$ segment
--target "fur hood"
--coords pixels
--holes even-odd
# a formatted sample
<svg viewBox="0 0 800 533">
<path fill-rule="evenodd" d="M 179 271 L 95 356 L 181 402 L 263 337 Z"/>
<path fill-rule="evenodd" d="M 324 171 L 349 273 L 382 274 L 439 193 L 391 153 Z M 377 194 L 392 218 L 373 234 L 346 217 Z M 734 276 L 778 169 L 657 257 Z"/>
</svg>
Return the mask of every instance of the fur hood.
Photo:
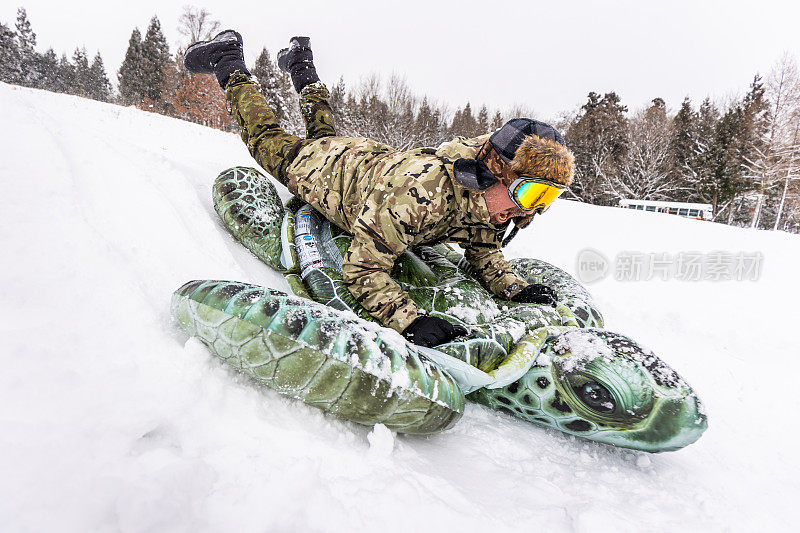
<svg viewBox="0 0 800 533">
<path fill-rule="evenodd" d="M 572 182 L 574 174 L 574 156 L 566 146 L 555 141 L 533 134 L 525 137 L 518 147 L 510 164 L 513 171 L 519 175 L 538 177 L 549 180 L 564 186 L 569 186 Z"/>
</svg>

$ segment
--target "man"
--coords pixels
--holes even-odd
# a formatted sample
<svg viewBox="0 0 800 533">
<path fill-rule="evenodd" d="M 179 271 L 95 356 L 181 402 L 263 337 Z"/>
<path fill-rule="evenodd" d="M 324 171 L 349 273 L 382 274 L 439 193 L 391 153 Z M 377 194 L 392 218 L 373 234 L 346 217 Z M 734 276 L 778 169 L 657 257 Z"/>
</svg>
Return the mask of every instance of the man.
<svg viewBox="0 0 800 533">
<path fill-rule="evenodd" d="M 300 107 L 309 133 L 305 140 L 283 131 L 244 64 L 241 35 L 230 29 L 207 41 L 194 44 L 186 51 L 185 64 L 189 72 L 215 74 L 223 89 L 250 153 L 270 174 L 330 220 L 354 236 L 343 262 L 343 281 L 359 303 L 385 325 L 400 332 L 413 343 L 433 347 L 467 333 L 464 328 L 437 317 L 425 315 L 389 275 L 395 260 L 408 246 L 448 241 L 464 246 L 465 256 L 489 290 L 501 297 L 516 302 L 556 305 L 557 296 L 551 288 L 540 284 L 529 285 L 515 276 L 500 250 L 509 221 L 513 220 L 517 229 L 526 226 L 537 212 L 543 212 L 573 179 L 573 158 L 559 133 L 549 125 L 528 119 L 513 119 L 493 134 L 471 139 L 457 139 L 436 149 L 424 148 L 401 152 L 371 139 L 336 137 L 326 87 L 318 80 L 308 37 L 296 37 L 278 55 L 279 68 L 289 73 L 300 98 Z"/>
</svg>

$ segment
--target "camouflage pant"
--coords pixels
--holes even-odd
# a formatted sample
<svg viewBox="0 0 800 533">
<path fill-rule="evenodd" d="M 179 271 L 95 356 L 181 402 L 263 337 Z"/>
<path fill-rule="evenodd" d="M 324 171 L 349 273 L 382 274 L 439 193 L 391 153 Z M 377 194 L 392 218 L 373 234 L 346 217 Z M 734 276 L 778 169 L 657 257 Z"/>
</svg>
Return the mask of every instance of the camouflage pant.
<svg viewBox="0 0 800 533">
<path fill-rule="evenodd" d="M 302 148 L 320 138 L 336 135 L 333 125 L 332 112 L 328 102 L 329 93 L 325 85 L 320 82 L 306 86 L 300 93 L 300 109 L 307 128 L 307 137 L 303 139 L 287 132 L 281 128 L 273 111 L 255 83 L 246 76 L 236 73 L 228 83 L 226 94 L 232 114 L 240 127 L 241 136 L 255 160 L 274 177 L 284 185 L 288 185 L 287 169 Z"/>
</svg>

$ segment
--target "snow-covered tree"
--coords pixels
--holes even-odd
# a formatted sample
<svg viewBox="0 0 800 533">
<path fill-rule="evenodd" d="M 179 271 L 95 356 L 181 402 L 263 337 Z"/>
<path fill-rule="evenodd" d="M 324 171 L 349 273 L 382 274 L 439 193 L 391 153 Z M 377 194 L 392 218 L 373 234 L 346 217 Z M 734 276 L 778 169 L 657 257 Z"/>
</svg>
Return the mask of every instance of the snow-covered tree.
<svg viewBox="0 0 800 533">
<path fill-rule="evenodd" d="M 70 93 L 80 96 L 87 97 L 90 88 L 89 71 L 89 64 L 85 48 L 76 48 L 73 54 L 72 61 L 74 69 L 74 75 L 71 88 Z"/>
<path fill-rule="evenodd" d="M 58 57 L 53 49 L 49 48 L 45 53 L 41 55 L 39 60 L 40 70 L 42 77 L 40 87 L 47 90 L 57 92 L 65 92 L 66 88 L 62 87 L 60 76 Z"/>
<path fill-rule="evenodd" d="M 175 60 L 171 59 L 166 62 L 162 68 L 162 75 L 160 95 L 160 99 L 156 101 L 146 95 L 140 107 L 146 110 L 169 116 L 177 116 L 177 111 L 175 105 L 176 94 L 183 80 L 188 74 L 182 67 L 182 56 Z M 177 65 L 180 61 L 181 66 Z"/>
<path fill-rule="evenodd" d="M 670 137 L 670 148 L 674 162 L 672 178 L 677 181 L 691 182 L 693 177 L 692 161 L 698 145 L 698 114 L 693 108 L 691 100 L 687 95 L 683 101 L 679 110 L 672 120 L 672 127 Z"/>
<path fill-rule="evenodd" d="M 275 113 L 282 128 L 295 134 L 304 135 L 305 127 L 298 105 L 298 97 L 294 89 L 289 76 L 278 68 L 276 63 L 272 59 L 268 50 L 264 46 L 256 61 L 250 73 L 259 81 L 260 90 L 267 100 Z M 337 95 L 333 93 L 331 105 L 333 109 L 340 104 L 336 100 Z M 337 89 L 334 85 L 334 93 Z"/>
<path fill-rule="evenodd" d="M 35 87 L 39 85 L 42 76 L 38 69 L 39 66 L 38 55 L 35 49 L 36 45 L 36 35 L 31 26 L 25 8 L 19 8 L 17 12 L 16 27 L 16 33 L 20 58 L 20 73 L 19 83 L 26 86 Z"/>
<path fill-rule="evenodd" d="M 505 122 L 502 115 L 498 109 L 495 114 L 490 125 L 490 131 L 495 131 L 503 126 Z"/>
<path fill-rule="evenodd" d="M 761 78 L 756 75 L 747 94 L 740 100 L 732 102 L 716 124 L 713 141 L 709 150 L 710 177 L 704 185 L 706 196 L 714 207 L 715 219 L 730 224 L 734 223 L 743 225 L 749 222 L 753 209 L 758 202 L 758 181 L 752 165 L 763 146 L 765 131 L 769 118 L 769 105 Z"/>
<path fill-rule="evenodd" d="M 769 180 L 766 176 L 771 165 L 770 160 L 773 155 L 773 143 L 770 137 L 770 126 L 773 121 L 771 114 L 771 107 L 762 78 L 757 74 L 751 84 L 750 89 L 743 99 L 744 121 L 744 137 L 741 141 L 741 153 L 743 172 L 743 192 L 749 194 L 751 200 L 744 213 L 735 213 L 731 211 L 732 216 L 737 217 L 740 224 L 749 223 L 752 227 L 756 224 L 769 187 Z M 729 223 L 733 219 L 729 217 Z"/>
<path fill-rule="evenodd" d="M 331 86 L 329 102 L 334 115 L 334 123 L 338 133 L 344 135 L 348 135 L 352 131 L 348 122 L 349 118 L 348 93 L 344 79 L 341 76 L 335 85 Z"/>
<path fill-rule="evenodd" d="M 0 81 L 8 83 L 19 83 L 22 73 L 21 57 L 16 35 L 9 27 L 0 22 Z"/>
<path fill-rule="evenodd" d="M 756 203 L 750 221 L 750 227 L 759 227 L 759 221 L 763 218 L 763 227 L 775 227 L 781 202 L 786 177 L 792 174 L 793 161 L 797 147 L 793 143 L 794 133 L 799 126 L 792 120 L 800 102 L 800 78 L 795 60 L 785 53 L 768 75 L 764 89 L 764 96 L 769 103 L 768 113 L 764 113 L 763 119 L 762 137 L 753 147 L 754 157 L 747 162 L 746 167 L 757 183 Z"/>
<path fill-rule="evenodd" d="M 136 105 L 140 103 L 144 95 L 142 44 L 141 34 L 137 27 L 132 32 L 126 54 L 118 73 L 119 89 L 122 105 Z"/>
<path fill-rule="evenodd" d="M 568 146 L 575 154 L 575 176 L 571 189 L 572 194 L 584 201 L 604 205 L 612 204 L 617 198 L 608 184 L 622 169 L 629 148 L 628 121 L 625 115 L 627 107 L 621 104 L 621 98 L 614 92 L 607 93 L 601 97 L 598 93 L 590 92 L 586 103 L 581 108 L 581 112 L 567 130 L 565 138 Z"/>
<path fill-rule="evenodd" d="M 759 202 L 757 177 L 752 164 L 763 147 L 765 131 L 769 116 L 769 106 L 760 76 L 756 75 L 747 94 L 740 100 L 731 104 L 718 123 L 713 149 L 715 170 L 713 179 L 715 218 L 730 224 L 744 225 L 749 222 L 752 210 Z"/>
<path fill-rule="evenodd" d="M 672 165 L 669 124 L 666 113 L 666 106 L 663 99 L 655 98 L 650 107 L 637 113 L 629 122 L 628 135 L 628 148 L 624 159 L 617 172 L 608 175 L 611 188 L 615 196 L 646 200 L 655 200 L 686 199 L 676 195 L 677 182 L 673 180 L 671 175 Z"/>
<path fill-rule="evenodd" d="M 800 108 L 796 108 L 793 117 L 794 128 L 785 143 L 786 148 L 785 163 L 785 172 L 782 181 L 779 199 L 777 203 L 775 219 L 773 225 L 773 229 L 792 229 L 796 231 L 800 226 Z"/>
<path fill-rule="evenodd" d="M 479 111 L 476 121 L 476 129 L 474 133 L 476 135 L 482 135 L 489 132 L 489 128 L 488 109 L 484 104 Z"/>
<path fill-rule="evenodd" d="M 691 100 L 687 97 L 672 122 L 671 150 L 673 159 L 672 175 L 677 187 L 687 192 L 686 200 L 691 202 L 708 203 L 714 204 L 713 194 L 716 189 L 715 180 L 717 150 L 715 142 L 719 112 L 708 97 L 703 101 L 698 111 L 693 110 Z"/>
<path fill-rule="evenodd" d="M 286 88 L 282 73 L 275 63 L 271 60 L 270 55 L 267 49 L 263 48 L 256 61 L 251 73 L 258 80 L 261 92 L 265 97 L 271 108 L 274 112 L 279 121 L 285 121 L 289 107 L 289 96 L 286 92 Z"/>
<path fill-rule="evenodd" d="M 418 104 L 416 98 L 413 94 L 404 77 L 395 74 L 390 77 L 383 88 L 383 101 L 386 105 L 386 113 L 376 116 L 376 120 L 378 139 L 401 150 L 409 149 L 416 145 L 417 140 L 415 134 L 415 109 Z"/>
<path fill-rule="evenodd" d="M 450 129 L 453 136 L 472 137 L 478 134 L 478 125 L 475 117 L 472 112 L 471 104 L 468 102 L 463 109 L 459 111 L 457 110 L 453 118 Z"/>
<path fill-rule="evenodd" d="M 59 92 L 67 93 L 71 91 L 74 83 L 75 75 L 75 68 L 64 53 L 59 60 L 58 70 Z"/>
<path fill-rule="evenodd" d="M 424 97 L 417 113 L 415 128 L 415 133 L 420 145 L 434 147 L 442 142 L 442 135 L 443 125 L 439 115 L 435 109 L 430 106 L 427 97 Z"/>
<path fill-rule="evenodd" d="M 105 69 L 100 52 L 98 51 L 93 60 L 88 70 L 87 81 L 88 89 L 87 96 L 93 99 L 106 102 L 110 100 L 111 88 Z"/>
<path fill-rule="evenodd" d="M 164 70 L 171 60 L 169 51 L 169 47 L 161 29 L 161 24 L 155 15 L 151 20 L 141 47 L 141 77 L 144 95 L 154 102 L 160 102 L 164 86 L 165 74 Z"/>
</svg>

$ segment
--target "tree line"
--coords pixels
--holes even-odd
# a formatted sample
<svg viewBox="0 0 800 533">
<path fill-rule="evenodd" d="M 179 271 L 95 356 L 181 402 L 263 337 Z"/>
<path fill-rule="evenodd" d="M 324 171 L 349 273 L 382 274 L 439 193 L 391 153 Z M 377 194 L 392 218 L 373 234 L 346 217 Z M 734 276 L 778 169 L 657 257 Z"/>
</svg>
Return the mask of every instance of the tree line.
<svg viewBox="0 0 800 533">
<path fill-rule="evenodd" d="M 800 80 L 794 60 L 787 55 L 780 60 L 765 79 L 756 74 L 745 95 L 720 108 L 707 98 L 697 106 L 687 96 L 676 113 L 670 114 L 663 99 L 657 98 L 646 108 L 631 114 L 615 92 L 603 94 L 589 93 L 587 101 L 575 115 L 564 121 L 565 139 L 576 155 L 576 179 L 571 192 L 581 200 L 602 205 L 615 205 L 620 198 L 706 203 L 712 205 L 716 221 L 742 226 L 798 232 L 800 221 L 800 175 Z"/>
<path fill-rule="evenodd" d="M 800 79 L 794 59 L 786 54 L 764 78 L 756 74 L 745 95 L 720 105 L 707 98 L 697 105 L 687 97 L 674 113 L 662 98 L 654 98 L 646 108 L 629 111 L 617 93 L 589 93 L 584 105 L 554 121 L 576 156 L 576 178 L 568 194 L 571 199 L 602 205 L 616 205 L 621 198 L 705 203 L 712 204 L 715 221 L 733 225 L 800 232 Z M 186 6 L 177 23 L 185 42 L 172 55 L 157 17 L 152 18 L 143 37 L 138 27 L 131 32 L 125 57 L 117 73 L 118 92 L 112 92 L 99 51 L 90 63 L 85 49 L 76 49 L 70 59 L 49 49 L 43 55 L 36 51 L 36 38 L 24 9 L 20 7 L 14 30 L 0 22 L 0 81 L 71 94 L 138 108 L 229 131 L 235 129 L 222 91 L 212 75 L 191 75 L 183 68 L 183 55 L 187 44 L 212 37 L 221 26 L 206 10 Z M 470 103 L 456 109 L 413 92 L 403 78 L 396 75 L 384 80 L 373 74 L 350 87 L 341 79 L 330 87 L 338 134 L 369 137 L 401 149 L 438 145 L 456 136 L 472 137 L 493 131 L 514 116 L 538 117 L 529 109 L 491 110 L 484 105 L 475 111 Z M 302 136 L 304 129 L 295 93 L 288 76 L 279 70 L 268 49 L 264 47 L 250 69 L 284 129 Z"/>
<path fill-rule="evenodd" d="M 70 60 L 64 53 L 59 57 L 51 47 L 44 54 L 36 51 L 37 37 L 31 26 L 25 8 L 19 8 L 14 29 L 0 22 L 0 81 L 57 92 L 67 93 L 102 101 L 109 101 L 112 93 L 101 55 L 98 51 L 90 62 L 85 48 L 76 48 Z"/>
</svg>

